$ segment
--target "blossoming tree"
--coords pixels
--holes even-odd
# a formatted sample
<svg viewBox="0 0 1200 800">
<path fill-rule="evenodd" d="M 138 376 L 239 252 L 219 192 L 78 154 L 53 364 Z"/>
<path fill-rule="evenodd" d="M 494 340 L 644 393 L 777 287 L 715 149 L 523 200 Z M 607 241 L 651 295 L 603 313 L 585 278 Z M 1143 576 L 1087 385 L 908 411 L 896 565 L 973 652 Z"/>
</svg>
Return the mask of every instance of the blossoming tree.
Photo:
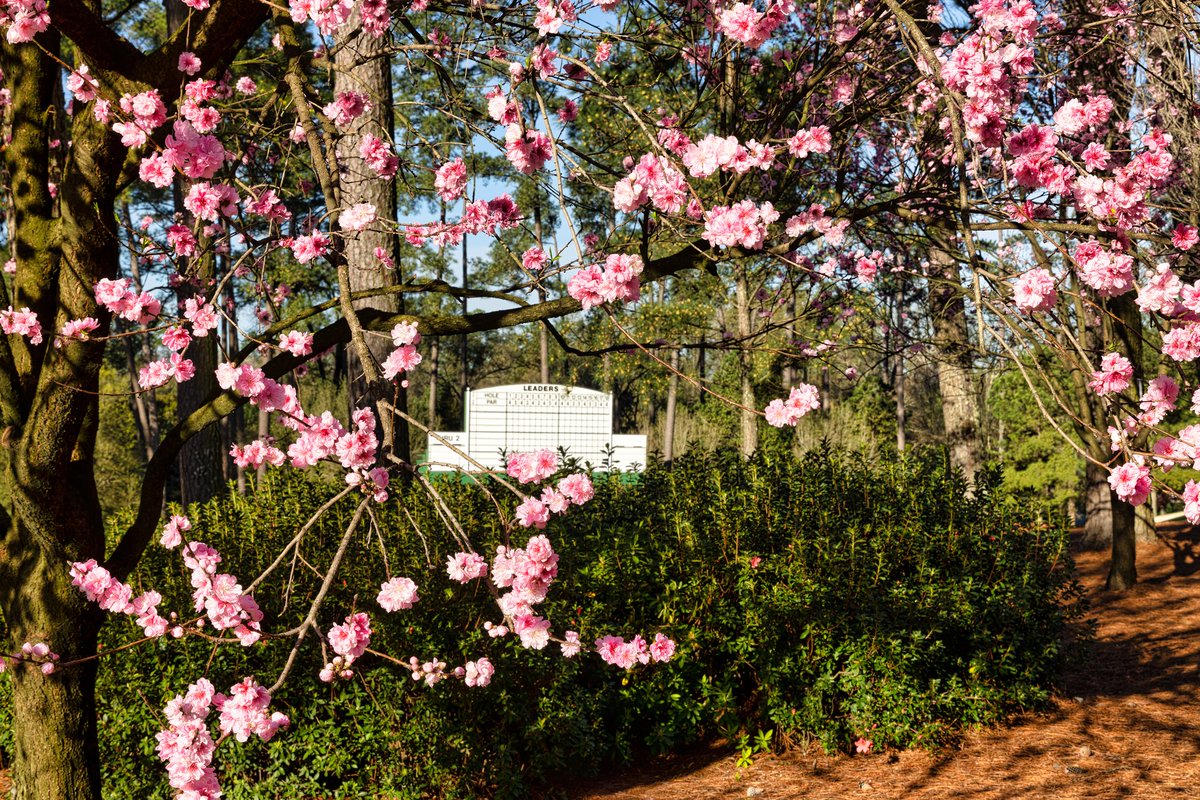
<svg viewBox="0 0 1200 800">
<path fill-rule="evenodd" d="M 1098 355 L 1147 317 L 1162 327 L 1166 364 L 1200 357 L 1194 285 L 1184 283 L 1196 227 L 1150 201 L 1173 184 L 1172 138 L 1149 102 L 1113 101 L 1117 85 L 1137 85 L 1139 59 L 1157 52 L 1136 35 L 1137 7 L 1117 2 L 1098 11 L 984 0 L 952 30 L 942 7 L 905 3 L 622 3 L 618 0 L 451 4 L 378 0 L 183 0 L 180 15 L 151 42 L 126 15 L 94 0 L 5 0 L 3 61 L 10 277 L 0 282 L 0 422 L 9 456 L 0 561 L 0 604 L 10 640 L 1 650 L 13 683 L 18 797 L 99 797 L 94 694 L 97 634 L 105 613 L 131 617 L 148 638 L 207 636 L 234 648 L 284 641 L 292 657 L 269 687 L 244 676 L 199 676 L 167 705 L 157 750 L 180 797 L 217 797 L 216 743 L 277 736 L 289 723 L 269 702 L 282 681 L 347 680 L 368 650 L 373 610 L 331 620 L 322 611 L 359 522 L 395 478 L 419 480 L 408 457 L 403 389 L 422 360 L 422 338 L 486 332 L 581 312 L 601 314 L 637 348 L 626 322 L 647 283 L 711 270 L 734 297 L 741 353 L 753 348 L 770 326 L 751 324 L 751 295 L 804 285 L 815 302 L 793 314 L 826 317 L 831 297 L 869 290 L 885 268 L 929 283 L 954 331 L 946 346 L 961 357 L 972 315 L 976 341 L 1016 356 L 1029 340 L 1047 343 L 1091 380 L 1101 423 L 1111 417 L 1114 461 L 1088 452 L 1122 502 L 1144 502 L 1154 467 L 1194 462 L 1200 435 L 1151 437 L 1180 397 L 1180 382 L 1161 375 L 1132 395 L 1140 354 Z M 300 626 L 274 630 L 243 580 L 181 515 L 160 526 L 166 478 L 188 442 L 247 406 L 263 418 L 259 438 L 231 443 L 231 457 L 244 469 L 336 467 L 358 509 Z M 496 601 L 488 631 L 573 657 L 585 648 L 621 668 L 670 659 L 675 644 L 661 632 L 571 632 L 536 613 L 557 574 L 554 521 L 592 496 L 586 474 L 558 475 L 554 454 L 514 454 L 495 486 L 517 496 L 507 543 L 487 555 L 448 519 L 458 551 L 445 568 L 453 581 L 487 581 Z M 210 378 L 215 385 L 160 438 L 143 476 L 136 520 L 113 541 L 106 541 L 94 479 L 98 376 L 106 346 L 135 327 L 156 342 L 136 369 L 139 393 Z M 408 277 L 422 255 L 532 224 L 498 178 L 478 179 L 478 152 L 502 156 L 508 174 L 536 181 L 560 210 L 560 234 L 512 255 L 509 273 L 472 289 Z M 337 344 L 352 348 L 359 389 L 348 417 L 307 403 L 303 370 Z M 154 589 L 136 595 L 126 581 L 148 546 L 178 549 L 195 591 L 193 609 L 166 609 Z M 800 382 L 762 408 L 744 382 L 739 405 L 743 450 L 754 449 L 758 420 L 785 427 L 821 406 L 816 387 Z M 452 666 L 428 654 L 402 663 L 429 686 L 450 677 L 485 687 L 498 666 L 483 656 Z M 404 300 L 424 293 L 490 301 L 491 309 L 453 314 L 404 314 Z M 1098 36 L 1123 43 L 1105 86 L 1087 82 L 1088 47 L 1063 47 Z M 420 585 L 396 575 L 382 585 L 375 603 L 388 614 L 419 603 Z M 296 653 L 321 638 L 333 654 L 319 675 L 291 675 Z M 997 260 L 986 237 L 1009 230 L 1026 241 L 1016 257 Z M 314 275 L 305 304 L 288 305 L 280 275 Z M 163 279 L 140 284 L 122 269 L 122 250 Z M 926 236 L 932 267 L 897 258 Z M 135 225 L 115 212 L 135 192 L 145 216 Z M 1072 335 L 1103 320 L 1106 333 L 1091 345 Z M 1188 517 L 1200 521 L 1200 489 L 1188 484 Z M 202 339 L 217 365 L 191 358 Z M 566 295 L 551 291 L 550 275 L 566 279 Z M 239 331 L 211 347 L 219 325 Z"/>
</svg>

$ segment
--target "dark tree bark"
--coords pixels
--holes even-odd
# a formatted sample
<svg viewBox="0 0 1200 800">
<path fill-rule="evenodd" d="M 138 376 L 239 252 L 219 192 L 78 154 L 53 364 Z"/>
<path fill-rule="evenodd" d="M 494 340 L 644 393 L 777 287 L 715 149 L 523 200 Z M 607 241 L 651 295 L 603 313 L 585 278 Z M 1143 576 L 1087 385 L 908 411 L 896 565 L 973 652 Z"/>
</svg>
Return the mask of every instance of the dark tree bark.
<svg viewBox="0 0 1200 800">
<path fill-rule="evenodd" d="M 102 612 L 71 584 L 67 564 L 105 556 L 104 526 L 94 476 L 95 438 L 99 420 L 98 383 L 111 316 L 95 302 L 94 287 L 99 280 L 118 276 L 119 257 L 116 197 L 127 153 L 116 135 L 90 113 L 75 113 L 70 122 L 70 143 L 59 178 L 57 202 L 49 193 L 50 138 L 54 135 L 54 97 L 62 77 L 59 60 L 59 30 L 71 37 L 77 62 L 86 61 L 102 85 L 161 89 L 164 97 L 177 96 L 182 77 L 173 68 L 183 44 L 174 40 L 148 56 L 95 19 L 98 3 L 61 0 L 49 10 L 54 27 L 38 35 L 34 43 L 2 45 L 0 59 L 10 96 L 11 144 L 5 151 L 13 208 L 10 236 L 18 267 L 11 298 L 6 283 L 0 280 L 0 307 L 27 306 L 38 315 L 46 334 L 37 346 L 20 336 L 0 336 L 0 441 L 11 450 L 7 478 L 8 506 L 0 515 L 0 604 L 8 634 L 0 650 L 15 653 L 24 642 L 46 642 L 61 658 L 58 669 L 48 676 L 31 664 L 13 664 L 14 797 L 23 800 L 100 800 L 100 780 L 95 709 L 96 645 Z M 261 6 L 216 0 L 188 44 L 208 65 L 223 66 L 266 16 Z M 113 568 L 120 577 L 127 575 L 158 521 L 167 470 L 149 465 L 136 544 L 125 543 L 126 568 Z M 50 345 L 64 322 L 90 316 L 101 322 L 95 339 Z M 178 434 L 168 452 L 155 454 L 170 462 L 178 452 Z"/>
<path fill-rule="evenodd" d="M 221 432 L 215 425 L 201 432 L 187 443 L 181 452 L 179 462 L 181 502 L 185 505 L 204 503 L 221 494 L 225 486 L 224 461 Z M 192 380 L 177 384 L 176 392 L 178 417 L 182 420 L 199 408 L 218 388 L 215 373 L 218 362 L 217 332 L 213 331 L 207 336 L 193 338 L 183 356 L 192 361 L 196 373 Z M 181 307 L 188 299 L 205 300 L 215 283 L 215 258 L 209 253 L 180 264 L 184 280 L 179 287 L 176 297 Z M 180 0 L 165 0 L 168 36 L 173 35 L 186 23 L 189 10 Z M 183 179 L 177 174 L 172 185 L 176 213 L 182 215 L 190 226 L 196 221 L 183 208 Z"/>
<path fill-rule="evenodd" d="M 1130 588 L 1137 583 L 1135 520 L 1136 511 L 1135 507 L 1121 500 L 1112 492 L 1110 500 L 1113 523 L 1111 561 L 1105 589 L 1119 591 Z"/>
</svg>

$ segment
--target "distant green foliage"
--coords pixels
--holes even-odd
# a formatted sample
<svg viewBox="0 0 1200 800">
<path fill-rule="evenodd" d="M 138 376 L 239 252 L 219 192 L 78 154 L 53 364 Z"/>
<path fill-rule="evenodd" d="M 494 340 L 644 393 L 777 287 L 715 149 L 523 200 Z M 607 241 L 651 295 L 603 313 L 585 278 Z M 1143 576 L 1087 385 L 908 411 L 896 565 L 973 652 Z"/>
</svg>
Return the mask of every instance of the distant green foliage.
<svg viewBox="0 0 1200 800">
<path fill-rule="evenodd" d="M 1020 370 L 1012 368 L 997 374 L 988 395 L 989 410 L 998 427 L 998 456 L 1003 468 L 1003 481 L 1008 492 L 1025 498 L 1035 505 L 1061 513 L 1069 501 L 1080 496 L 1084 477 L 1084 461 L 1081 453 L 1063 440 L 1064 433 L 1079 441 L 1071 419 L 1063 412 L 1054 396 L 1043 385 L 1035 383 L 1039 387 L 1041 404 L 1054 415 L 1054 424 L 1047 420 Z M 1049 373 L 1057 382 L 1056 391 L 1063 396 L 1072 390 L 1065 376 Z M 1034 375 L 1038 374 L 1032 366 L 1026 369 Z"/>
<path fill-rule="evenodd" d="M 553 646 L 539 653 L 484 635 L 481 623 L 498 615 L 484 586 L 451 584 L 443 571 L 447 550 L 440 520 L 421 494 L 400 492 L 374 513 L 393 574 L 408 575 L 420 584 L 421 601 L 411 611 L 381 614 L 373 599 L 383 578 L 378 532 L 363 530 L 341 576 L 338 597 L 372 613 L 376 648 L 402 658 L 438 656 L 452 665 L 486 654 L 498 667 L 491 687 L 471 690 L 453 680 L 429 689 L 373 656 L 363 658 L 355 681 L 326 687 L 315 679 L 323 657 L 313 641 L 275 704 L 293 718 L 293 727 L 268 745 L 227 743 L 216 754 L 228 798 L 523 797 L 550 779 L 595 774 L 608 766 L 719 737 L 753 752 L 803 736 L 843 751 L 861 733 L 880 746 L 933 746 L 951 740 L 966 726 L 995 722 L 1011 711 L 1041 705 L 1060 671 L 1064 626 L 1082 612 L 1063 526 L 1033 525 L 1025 505 L 1002 496 L 991 473 L 983 475 L 973 499 L 935 451 L 882 462 L 825 448 L 797 460 L 781 445 L 752 459 L 696 453 L 677 459 L 673 472 L 654 466 L 636 484 L 601 479 L 595 501 L 552 523 L 548 533 L 562 554 L 559 577 L 544 608 L 558 632 L 575 628 L 587 642 L 601 635 L 666 632 L 680 643 L 675 660 L 626 674 L 590 656 L 564 661 Z M 158 642 L 107 660 L 101 674 L 102 745 L 108 797 L 166 798 L 170 795 L 152 747 L 163 703 L 204 672 L 223 690 L 248 673 L 270 684 L 285 660 L 290 641 L 213 652 L 202 640 Z M 214 544 L 248 583 L 325 499 L 329 488 L 281 474 L 252 495 L 213 503 L 194 515 L 194 537 Z M 289 563 L 256 592 L 275 631 L 297 624 L 318 581 L 301 562 Z M 491 503 L 477 487 L 446 480 L 438 488 L 480 547 L 501 543 Z M 190 588 L 176 553 L 153 547 L 133 582 L 164 591 L 166 608 L 186 609 Z M 349 503 L 337 507 L 306 537 L 301 552 L 308 564 L 326 563 L 352 513 Z M 134 626 L 122 619 L 110 622 L 102 637 L 109 648 L 133 637 Z M 335 604 L 322 613 L 322 630 L 351 609 Z M 288 576 L 294 580 L 292 597 L 284 604 Z"/>
</svg>

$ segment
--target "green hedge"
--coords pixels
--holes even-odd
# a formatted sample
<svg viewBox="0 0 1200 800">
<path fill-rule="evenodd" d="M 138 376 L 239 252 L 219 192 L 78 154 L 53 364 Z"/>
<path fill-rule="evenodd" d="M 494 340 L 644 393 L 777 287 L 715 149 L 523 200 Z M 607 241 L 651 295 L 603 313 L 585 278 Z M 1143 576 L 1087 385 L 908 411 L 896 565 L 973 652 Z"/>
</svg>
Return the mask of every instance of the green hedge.
<svg viewBox="0 0 1200 800">
<path fill-rule="evenodd" d="M 224 744 L 216 756 L 228 798 L 522 796 L 556 778 L 597 773 L 607 766 L 713 739 L 778 743 L 812 736 L 828 749 L 846 749 L 859 734 L 882 746 L 937 746 L 963 730 L 1045 702 L 1061 667 L 1065 626 L 1083 612 L 1063 527 L 1039 526 L 984 473 L 972 498 L 936 451 L 876 462 L 827 448 L 797 460 L 780 449 L 744 461 L 735 455 L 693 454 L 677 460 L 672 471 L 652 466 L 635 485 L 599 480 L 595 500 L 552 522 L 547 532 L 563 557 L 545 609 L 557 632 L 573 627 L 587 642 L 599 635 L 666 632 L 680 643 L 675 660 L 627 674 L 592 657 L 563 660 L 555 650 L 524 651 L 511 639 L 488 639 L 480 625 L 498 616 L 483 586 L 451 584 L 443 571 L 449 543 L 431 503 L 416 490 L 398 493 L 375 513 L 379 533 L 359 534 L 334 603 L 322 613 L 323 630 L 355 606 L 373 612 L 374 647 L 402 658 L 438 656 L 452 665 L 486 654 L 498 667 L 492 686 L 473 690 L 453 681 L 428 689 L 370 655 L 358 663 L 361 680 L 327 686 L 315 680 L 322 654 L 312 645 L 275 703 L 293 718 L 293 727 L 269 744 Z M 153 750 L 159 708 L 205 670 L 220 690 L 247 673 L 272 683 L 288 651 L 288 643 L 219 650 L 193 639 L 155 643 L 105 662 L 100 678 L 106 792 L 113 798 L 170 796 Z M 280 473 L 251 495 L 215 502 L 193 514 L 194 537 L 217 546 L 247 583 L 331 492 L 326 485 Z M 499 542 L 492 503 L 479 487 L 446 480 L 437 487 L 487 553 Z M 291 600 L 283 607 L 285 570 L 256 593 L 274 630 L 297 624 L 318 581 L 297 564 Z M 190 588 L 177 553 L 154 547 L 133 582 L 163 591 L 166 608 L 187 609 Z M 417 580 L 422 598 L 414 610 L 380 614 L 373 600 L 383 578 L 380 533 L 393 571 Z M 305 539 L 302 553 L 311 564 L 327 563 L 353 510 L 349 502 L 335 508 Z M 129 620 L 115 619 L 102 637 L 112 647 L 138 632 Z"/>
</svg>

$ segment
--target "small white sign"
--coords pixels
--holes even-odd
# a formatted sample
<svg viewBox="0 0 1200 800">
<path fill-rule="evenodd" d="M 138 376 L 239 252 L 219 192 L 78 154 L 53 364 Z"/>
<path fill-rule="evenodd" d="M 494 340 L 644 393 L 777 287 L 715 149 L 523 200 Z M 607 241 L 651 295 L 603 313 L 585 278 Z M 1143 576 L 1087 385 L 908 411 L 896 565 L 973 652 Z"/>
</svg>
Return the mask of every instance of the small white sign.
<svg viewBox="0 0 1200 800">
<path fill-rule="evenodd" d="M 437 432 L 430 435 L 426 463 L 433 469 L 457 469 L 471 471 L 504 469 L 501 453 L 565 448 L 569 454 L 599 469 L 607 468 L 623 470 L 640 469 L 646 464 L 646 437 L 642 435 L 613 435 L 612 430 L 613 400 L 610 394 L 580 387 L 538 383 L 500 386 L 468 392 L 463 432 Z"/>
</svg>

